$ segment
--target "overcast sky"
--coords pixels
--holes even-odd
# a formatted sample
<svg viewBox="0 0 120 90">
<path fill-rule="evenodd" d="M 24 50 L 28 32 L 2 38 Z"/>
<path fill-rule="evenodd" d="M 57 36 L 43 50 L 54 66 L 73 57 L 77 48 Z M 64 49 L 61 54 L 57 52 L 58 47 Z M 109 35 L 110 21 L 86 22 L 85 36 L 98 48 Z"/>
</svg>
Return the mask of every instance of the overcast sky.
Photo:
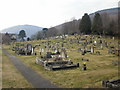
<svg viewBox="0 0 120 90">
<path fill-rule="evenodd" d="M 84 13 L 88 13 L 89 14 L 99 10 L 111 8 L 118 7 L 118 1 L 120 0 L 0 0 L 0 30 L 13 26 L 18 25 L 22 25 L 26 24 L 39 26 L 41 27 L 45 27 L 49 28 L 49 27 L 58 25 L 67 21 L 69 21 L 74 17 L 77 19 L 81 18 L 84 14 Z"/>
</svg>

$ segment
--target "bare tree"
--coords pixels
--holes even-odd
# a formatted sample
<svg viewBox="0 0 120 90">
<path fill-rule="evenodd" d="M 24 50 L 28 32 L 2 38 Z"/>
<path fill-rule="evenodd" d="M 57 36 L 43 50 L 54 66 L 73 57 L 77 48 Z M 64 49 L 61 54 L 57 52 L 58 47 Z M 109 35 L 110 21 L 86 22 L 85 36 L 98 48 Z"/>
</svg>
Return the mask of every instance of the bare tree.
<svg viewBox="0 0 120 90">
<path fill-rule="evenodd" d="M 2 43 L 5 44 L 10 44 L 11 40 L 11 38 L 9 34 L 8 33 L 4 33 L 6 34 L 2 35 Z"/>
<path fill-rule="evenodd" d="M 111 19 L 107 13 L 101 13 L 101 16 L 103 24 L 103 33 L 104 35 L 107 34 L 111 20 Z"/>
<path fill-rule="evenodd" d="M 53 37 L 58 35 L 58 30 L 54 27 L 52 27 L 48 29 L 47 34 L 48 37 Z"/>
<path fill-rule="evenodd" d="M 63 25 L 62 33 L 65 35 L 66 33 L 67 35 L 69 30 L 67 29 L 69 29 L 68 24 L 66 21 Z"/>
</svg>

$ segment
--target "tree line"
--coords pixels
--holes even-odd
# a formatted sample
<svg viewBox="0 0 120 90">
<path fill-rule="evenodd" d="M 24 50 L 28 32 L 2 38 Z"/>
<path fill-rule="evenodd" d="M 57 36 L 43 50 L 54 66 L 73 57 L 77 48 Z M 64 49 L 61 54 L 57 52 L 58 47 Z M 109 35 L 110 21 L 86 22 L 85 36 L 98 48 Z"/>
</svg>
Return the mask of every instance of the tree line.
<svg viewBox="0 0 120 90">
<path fill-rule="evenodd" d="M 118 23 L 116 18 L 112 18 L 106 13 L 98 14 L 100 13 L 95 13 L 94 17 L 93 18 L 92 20 L 91 17 L 86 13 L 85 13 L 81 20 L 79 20 L 73 19 L 72 21 L 63 23 L 63 24 L 59 26 L 59 29 L 56 25 L 56 27 L 52 27 L 48 29 L 47 28 L 43 28 L 43 29 L 44 30 L 40 31 L 31 37 L 33 39 L 37 39 L 37 40 L 46 38 L 51 37 L 63 35 L 67 35 L 82 34 L 87 34 L 102 35 L 117 36 L 120 34 L 118 31 Z"/>
<path fill-rule="evenodd" d="M 99 35 L 106 36 L 104 35 L 114 36 L 118 36 L 120 35 L 120 31 L 118 30 L 120 23 L 120 21 L 118 20 L 120 17 L 119 13 L 118 16 L 119 17 L 111 17 L 106 13 L 94 13 L 96 14 L 92 17 L 86 13 L 85 13 L 81 19 L 77 20 L 74 17 L 71 21 L 63 23 L 63 24 L 53 27 L 48 28 L 44 28 L 40 31 L 36 33 L 36 34 L 29 38 L 28 36 L 27 41 L 32 40 L 39 40 L 51 37 L 59 36 L 64 35 L 71 35 L 78 34 L 82 35 L 80 34 L 85 34 L 89 35 L 90 34 L 95 35 Z M 13 38 L 14 35 L 6 33 L 7 34 L 2 35 L 2 43 L 8 43 L 16 40 L 17 39 Z M 26 33 L 24 30 L 21 30 L 18 35 L 18 39 L 21 41 L 25 41 Z"/>
</svg>

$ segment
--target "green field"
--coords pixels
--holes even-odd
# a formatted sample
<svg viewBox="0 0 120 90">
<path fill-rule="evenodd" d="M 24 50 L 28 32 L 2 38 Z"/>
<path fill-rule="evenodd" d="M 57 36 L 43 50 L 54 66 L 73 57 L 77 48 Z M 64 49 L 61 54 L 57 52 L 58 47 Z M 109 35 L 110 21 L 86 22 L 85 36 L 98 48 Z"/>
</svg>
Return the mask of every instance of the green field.
<svg viewBox="0 0 120 90">
<path fill-rule="evenodd" d="M 57 85 L 61 87 L 68 88 L 100 88 L 102 87 L 101 82 L 102 84 L 102 80 L 109 80 L 118 79 L 118 66 L 114 66 L 112 63 L 112 61 L 118 60 L 118 56 L 112 54 L 108 54 L 108 49 L 104 47 L 102 48 L 104 49 L 95 49 L 95 53 L 96 51 L 100 51 L 101 54 L 100 55 L 87 53 L 87 54 L 83 56 L 80 52 L 77 51 L 78 48 L 83 47 L 80 45 L 75 44 L 77 43 L 70 44 L 70 42 L 67 43 L 63 45 L 66 47 L 66 48 L 68 56 L 69 56 L 68 59 L 70 59 L 74 62 L 72 63 L 80 63 L 80 67 L 78 68 L 66 70 L 53 71 L 49 71 L 45 70 L 42 66 L 35 64 L 35 60 L 38 55 L 39 57 L 38 50 L 39 52 L 39 48 L 38 47 L 35 51 L 37 52 L 37 56 L 21 56 L 14 53 L 15 52 L 11 50 L 11 46 L 13 45 L 4 45 L 3 47 L 9 51 L 12 54 L 16 56 L 22 60 L 25 64 L 33 69 L 44 77 L 51 81 L 51 82 L 56 84 Z M 85 71 L 82 70 L 81 66 L 83 63 L 82 58 L 86 58 L 90 60 L 89 61 L 85 63 L 87 63 L 87 70 Z M 117 39 L 113 40 L 112 39 L 108 37 L 109 38 L 102 38 L 108 42 L 112 42 L 111 45 L 113 45 L 117 47 L 118 41 Z M 43 42 L 43 40 L 39 40 L 37 41 L 20 42 L 23 43 L 28 43 L 33 44 L 31 45 L 40 44 L 42 48 L 43 46 L 41 42 Z M 63 40 L 59 39 L 52 39 L 54 40 L 49 40 L 54 43 L 56 42 L 60 42 Z M 71 36 L 66 39 L 72 38 L 76 38 L 77 37 Z M 82 37 L 84 37 L 83 35 Z M 45 39 L 44 41 L 46 41 Z M 7 73 L 9 73 L 8 71 Z M 4 81 L 3 83 L 5 83 Z M 24 87 L 23 85 L 22 87 Z M 89 40 L 89 37 L 88 38 Z M 72 48 L 73 47 L 75 48 Z"/>
</svg>

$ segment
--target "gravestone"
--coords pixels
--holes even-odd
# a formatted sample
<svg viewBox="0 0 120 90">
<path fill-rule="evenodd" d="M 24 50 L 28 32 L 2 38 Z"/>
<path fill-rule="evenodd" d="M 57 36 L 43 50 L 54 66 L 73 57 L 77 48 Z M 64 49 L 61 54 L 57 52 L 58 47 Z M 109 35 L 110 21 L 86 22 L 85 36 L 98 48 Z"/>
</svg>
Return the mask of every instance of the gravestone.
<svg viewBox="0 0 120 90">
<path fill-rule="evenodd" d="M 102 40 L 101 39 L 99 43 L 102 44 Z"/>
<path fill-rule="evenodd" d="M 103 49 L 103 44 L 100 44 L 100 49 Z"/>
<path fill-rule="evenodd" d="M 67 58 L 67 54 L 65 49 L 64 46 L 61 50 L 61 57 L 63 58 Z"/>
<path fill-rule="evenodd" d="M 91 53 L 94 53 L 94 48 L 95 47 L 91 46 Z"/>
<path fill-rule="evenodd" d="M 33 48 L 31 44 L 27 44 L 26 50 L 25 51 L 26 55 L 31 55 L 32 53 L 32 48 Z"/>
<path fill-rule="evenodd" d="M 113 40 L 116 38 L 112 37 Z"/>
<path fill-rule="evenodd" d="M 97 43 L 97 41 L 94 41 L 95 46 Z"/>
<path fill-rule="evenodd" d="M 110 47 L 108 50 L 108 54 L 111 54 L 112 53 L 112 49 Z"/>
<path fill-rule="evenodd" d="M 32 55 L 36 55 L 36 53 L 34 51 L 36 47 L 41 46 L 37 44 L 36 45 L 32 47 Z"/>
<path fill-rule="evenodd" d="M 85 55 L 86 51 L 85 49 L 82 49 L 81 54 L 84 55 Z"/>
<path fill-rule="evenodd" d="M 82 58 L 82 61 L 89 61 L 89 59 L 86 59 Z"/>
<path fill-rule="evenodd" d="M 110 88 L 113 89 L 119 90 L 120 86 L 120 79 L 115 79 L 117 80 L 110 80 L 112 81 L 104 80 L 103 79 L 102 84 L 103 88 L 110 89 Z"/>
<path fill-rule="evenodd" d="M 58 47 L 55 51 L 56 54 L 60 54 Z"/>
<path fill-rule="evenodd" d="M 86 50 L 87 52 L 91 52 L 91 47 L 87 47 Z"/>
<path fill-rule="evenodd" d="M 39 53 L 41 57 L 43 50 L 42 52 L 42 48 L 40 48 Z"/>
<path fill-rule="evenodd" d="M 100 52 L 98 51 L 95 52 L 97 53 L 95 54 L 100 55 Z"/>
<path fill-rule="evenodd" d="M 81 52 L 81 48 L 77 48 L 79 49 L 76 51 Z"/>
<path fill-rule="evenodd" d="M 64 47 L 64 44 L 62 43 L 61 47 Z"/>
<path fill-rule="evenodd" d="M 52 53 L 51 52 L 47 52 L 46 54 L 46 58 L 52 58 L 52 55 L 51 57 Z"/>
</svg>

